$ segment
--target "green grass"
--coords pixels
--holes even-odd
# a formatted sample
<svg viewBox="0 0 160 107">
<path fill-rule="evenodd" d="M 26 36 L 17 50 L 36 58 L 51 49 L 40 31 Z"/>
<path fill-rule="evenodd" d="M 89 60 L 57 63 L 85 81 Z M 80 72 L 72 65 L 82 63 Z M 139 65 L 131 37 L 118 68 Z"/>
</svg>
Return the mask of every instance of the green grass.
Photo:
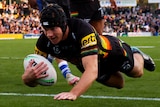
<svg viewBox="0 0 160 107">
<path fill-rule="evenodd" d="M 85 98 L 80 97 L 75 101 L 59 101 L 53 100 L 53 96 L 27 96 L 11 95 L 5 96 L 7 95 L 1 95 L 1 93 L 19 93 L 26 94 L 30 93 L 35 94 L 56 94 L 63 91 L 69 91 L 72 87 L 67 84 L 57 67 L 58 66 L 54 63 L 57 70 L 58 76 L 58 80 L 56 84 L 52 86 L 38 86 L 34 88 L 31 88 L 24 85 L 21 79 L 21 75 L 24 73 L 23 66 L 23 59 L 27 54 L 33 53 L 36 39 L 28 39 L 24 40 L 0 40 L 0 97 L 0 107 L 159 107 L 160 101 L 146 100 L 135 100 L 115 99 Z M 136 46 L 154 46 L 154 48 L 141 48 L 141 50 L 153 57 L 156 64 L 156 72 L 149 72 L 144 69 L 144 75 L 140 78 L 136 79 L 128 77 L 124 75 L 125 79 L 125 87 L 120 90 L 104 86 L 95 82 L 90 88 L 84 95 L 97 96 L 101 96 L 124 97 L 129 97 L 134 98 L 132 97 L 149 98 L 160 98 L 160 60 L 160 37 L 121 37 L 121 39 L 130 44 Z M 70 64 L 73 73 L 80 76 L 81 74 L 74 66 Z"/>
</svg>

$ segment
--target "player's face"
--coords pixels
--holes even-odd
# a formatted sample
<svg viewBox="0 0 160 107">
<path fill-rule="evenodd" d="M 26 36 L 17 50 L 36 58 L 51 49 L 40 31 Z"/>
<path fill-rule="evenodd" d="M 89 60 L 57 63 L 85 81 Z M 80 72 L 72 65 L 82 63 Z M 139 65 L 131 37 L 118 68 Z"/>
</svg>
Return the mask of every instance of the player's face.
<svg viewBox="0 0 160 107">
<path fill-rule="evenodd" d="M 57 44 L 61 41 L 63 37 L 63 33 L 61 28 L 59 27 L 54 27 L 52 28 L 45 28 L 45 33 L 47 37 L 53 44 Z"/>
</svg>

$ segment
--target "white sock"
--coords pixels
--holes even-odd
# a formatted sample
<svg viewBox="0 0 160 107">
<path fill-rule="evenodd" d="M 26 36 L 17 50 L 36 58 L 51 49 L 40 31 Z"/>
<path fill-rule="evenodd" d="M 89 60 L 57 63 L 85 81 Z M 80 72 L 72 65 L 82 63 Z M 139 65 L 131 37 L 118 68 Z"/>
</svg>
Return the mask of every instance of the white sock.
<svg viewBox="0 0 160 107">
<path fill-rule="evenodd" d="M 69 67 L 67 62 L 65 61 L 63 61 L 59 63 L 58 66 L 61 71 L 62 75 L 63 73 L 64 78 L 66 78 L 66 76 L 69 72 L 71 75 L 71 71 Z"/>
</svg>

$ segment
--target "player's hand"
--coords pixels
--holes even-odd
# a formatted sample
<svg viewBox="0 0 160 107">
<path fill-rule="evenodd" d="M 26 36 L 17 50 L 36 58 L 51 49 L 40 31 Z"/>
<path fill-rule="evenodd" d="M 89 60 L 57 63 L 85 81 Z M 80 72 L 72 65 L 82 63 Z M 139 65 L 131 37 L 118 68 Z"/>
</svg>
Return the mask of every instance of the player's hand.
<svg viewBox="0 0 160 107">
<path fill-rule="evenodd" d="M 69 100 L 73 101 L 77 99 L 77 96 L 70 92 L 63 92 L 59 94 L 58 94 L 55 96 L 54 97 L 55 100 Z"/>
<path fill-rule="evenodd" d="M 47 74 L 43 74 L 44 71 L 48 70 L 47 64 L 44 64 L 44 62 L 42 62 L 34 66 L 33 67 L 34 61 L 35 60 L 31 60 L 29 63 L 29 64 L 26 69 L 23 75 L 22 74 L 22 79 L 26 85 L 31 86 L 36 83 L 34 82 L 38 79 L 43 78 L 49 76 Z"/>
</svg>

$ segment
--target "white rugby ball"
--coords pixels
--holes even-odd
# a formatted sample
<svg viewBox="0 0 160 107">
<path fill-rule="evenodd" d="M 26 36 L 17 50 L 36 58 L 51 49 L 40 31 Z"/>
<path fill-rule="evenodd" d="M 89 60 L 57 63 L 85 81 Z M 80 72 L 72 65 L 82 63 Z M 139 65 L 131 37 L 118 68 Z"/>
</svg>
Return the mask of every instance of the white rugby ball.
<svg viewBox="0 0 160 107">
<path fill-rule="evenodd" d="M 43 72 L 43 74 L 42 75 L 47 73 L 48 75 L 48 76 L 37 80 L 37 83 L 44 86 L 50 86 L 56 83 L 57 81 L 57 74 L 55 69 L 51 63 L 44 57 L 37 54 L 31 54 L 27 55 L 24 59 L 23 66 L 24 64 L 24 68 L 25 70 L 28 65 L 31 59 L 32 59 L 36 62 L 32 65 L 34 66 L 39 63 L 41 62 L 45 62 L 43 63 L 47 64 L 48 68 L 48 70 Z"/>
</svg>

